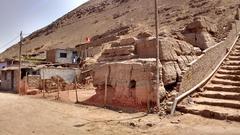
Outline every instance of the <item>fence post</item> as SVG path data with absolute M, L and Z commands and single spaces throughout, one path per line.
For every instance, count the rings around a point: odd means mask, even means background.
M 42 84 L 43 82 L 43 97 L 45 98 L 46 85 L 44 73 L 44 68 L 42 72 L 43 79 Z
M 76 94 L 76 103 L 79 103 L 78 96 L 77 81 L 75 77 L 74 84 L 74 86 Z
M 107 104 L 107 85 L 108 81 L 107 83 L 108 79 L 108 72 L 105 77 L 105 86 L 104 99 L 104 105 L 106 108 Z
M 57 78 L 57 82 L 58 94 L 57 98 L 59 101 L 60 97 L 60 92 L 59 81 L 59 77 Z

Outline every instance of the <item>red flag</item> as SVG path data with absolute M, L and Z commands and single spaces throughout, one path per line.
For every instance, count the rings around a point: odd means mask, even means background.
M 89 37 L 86 37 L 86 42 L 90 42 L 91 41 Z

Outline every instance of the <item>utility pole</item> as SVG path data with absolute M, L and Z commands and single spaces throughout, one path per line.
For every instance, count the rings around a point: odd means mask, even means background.
M 19 50 L 19 66 L 18 79 L 19 83 L 18 87 L 18 91 L 20 95 L 22 94 L 21 91 L 21 65 L 22 61 L 21 60 L 21 54 L 22 56 L 21 52 L 22 54 L 21 50 L 22 52 L 23 37 L 22 30 L 20 33 L 20 37 Z
M 159 31 L 158 33 L 159 28 L 158 30 L 159 25 L 158 18 L 158 0 L 155 0 L 155 20 L 156 36 L 156 46 L 157 50 L 156 48 L 157 52 L 156 62 L 157 76 L 157 80 L 156 91 L 157 89 L 156 95 L 157 93 L 156 98 L 156 103 L 158 111 L 160 108 L 160 101 L 159 96 L 160 92 L 159 91 L 160 81 L 159 77 L 160 73 L 158 72 L 160 72 L 159 63 L 160 63 L 159 56 L 160 56 L 159 51 L 160 46 L 159 48 L 159 40 L 158 35 Z

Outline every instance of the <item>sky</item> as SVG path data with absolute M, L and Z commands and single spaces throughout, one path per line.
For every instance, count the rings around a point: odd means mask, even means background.
M 84 3 L 88 1 L 89 0 L 0 0 L 0 53 L 6 49 L 19 41 L 19 37 L 20 31 L 23 31 L 24 36 L 28 35 L 33 32 L 51 23 L 68 12 L 74 9 Z

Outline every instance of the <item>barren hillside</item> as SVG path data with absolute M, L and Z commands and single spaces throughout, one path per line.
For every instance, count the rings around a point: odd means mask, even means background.
M 63 48 L 74 47 L 82 42 L 84 42 L 86 37 L 92 37 L 117 28 L 125 26 L 129 26 L 132 30 L 125 36 L 134 35 L 141 31 L 154 31 L 154 0 L 90 0 L 90 1 L 73 10 L 46 27 L 36 31 L 29 36 L 25 38 L 23 49 L 23 53 L 26 54 L 40 53 L 51 48 Z M 218 22 L 218 31 L 213 35 L 218 42 L 223 38 L 224 38 L 226 29 L 228 25 L 234 18 L 236 8 L 240 2 L 236 0 L 159 0 L 159 5 L 160 28 L 169 31 L 170 35 L 177 38 L 177 36 L 184 28 L 188 24 L 197 16 L 207 16 L 211 18 L 216 22 Z M 4 51 L 0 56 L 0 58 L 9 58 L 17 55 L 17 44 Z

